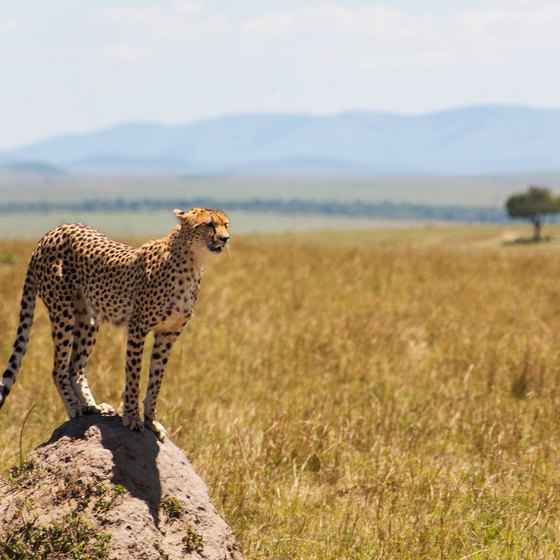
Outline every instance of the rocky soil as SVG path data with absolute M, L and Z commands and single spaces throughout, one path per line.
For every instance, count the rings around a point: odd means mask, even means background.
M 96 560 L 172 560 L 177 559 L 238 560 L 242 558 L 231 530 L 212 505 L 205 484 L 195 472 L 182 451 L 170 441 L 159 442 L 152 432 L 133 433 L 123 426 L 120 417 L 89 416 L 68 421 L 56 430 L 49 441 L 38 448 L 21 464 L 12 469 L 7 480 L 0 483 L 0 558 Z

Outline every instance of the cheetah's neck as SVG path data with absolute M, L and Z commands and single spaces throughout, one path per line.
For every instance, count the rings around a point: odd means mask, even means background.
M 168 244 L 170 256 L 180 262 L 187 264 L 192 269 L 196 276 L 201 276 L 204 264 L 209 254 L 207 248 L 199 243 L 195 243 L 191 232 L 187 231 L 179 226 L 176 226 L 172 231 L 168 237 Z

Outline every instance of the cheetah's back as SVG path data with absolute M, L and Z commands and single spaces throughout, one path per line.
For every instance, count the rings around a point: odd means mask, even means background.
M 82 300 L 93 316 L 102 321 L 121 323 L 127 320 L 133 310 L 134 296 L 138 288 L 142 271 L 139 261 L 139 250 L 113 240 L 84 224 L 61 225 L 45 235 L 38 244 L 33 254 L 30 267 L 37 281 L 37 292 L 52 315 L 51 309 L 61 303 L 71 304 L 76 301 Z

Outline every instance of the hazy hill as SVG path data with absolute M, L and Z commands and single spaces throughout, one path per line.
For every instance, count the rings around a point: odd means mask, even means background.
M 415 116 L 380 113 L 347 113 L 331 116 L 253 114 L 221 117 L 177 126 L 137 123 L 125 124 L 92 133 L 58 136 L 0 154 L 0 161 L 14 162 L 33 161 L 77 171 L 102 172 L 180 172 L 202 173 L 212 172 L 289 173 L 413 173 L 481 173 L 543 171 L 560 170 L 560 110 L 489 106 L 467 108 Z

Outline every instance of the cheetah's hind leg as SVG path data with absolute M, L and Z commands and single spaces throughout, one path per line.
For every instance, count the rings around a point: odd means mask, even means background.
M 84 302 L 80 300 L 76 305 L 76 311 L 73 338 L 72 354 L 70 362 L 70 381 L 75 394 L 80 403 L 81 410 L 79 415 L 90 415 L 94 414 L 109 415 L 115 414 L 114 408 L 110 405 L 105 403 L 97 404 L 90 390 L 87 379 L 85 370 L 89 356 L 94 346 L 99 328 L 98 324 L 94 321 L 92 315 L 88 312 Z
M 67 313 L 60 312 L 50 313 L 51 324 L 52 328 L 52 335 L 54 346 L 54 360 L 52 376 L 57 389 L 63 401 L 69 417 L 73 418 L 81 415 L 82 411 L 81 404 L 76 394 L 70 379 L 70 349 L 72 342 L 72 331 L 73 327 L 70 315 L 70 309 L 63 309 Z

